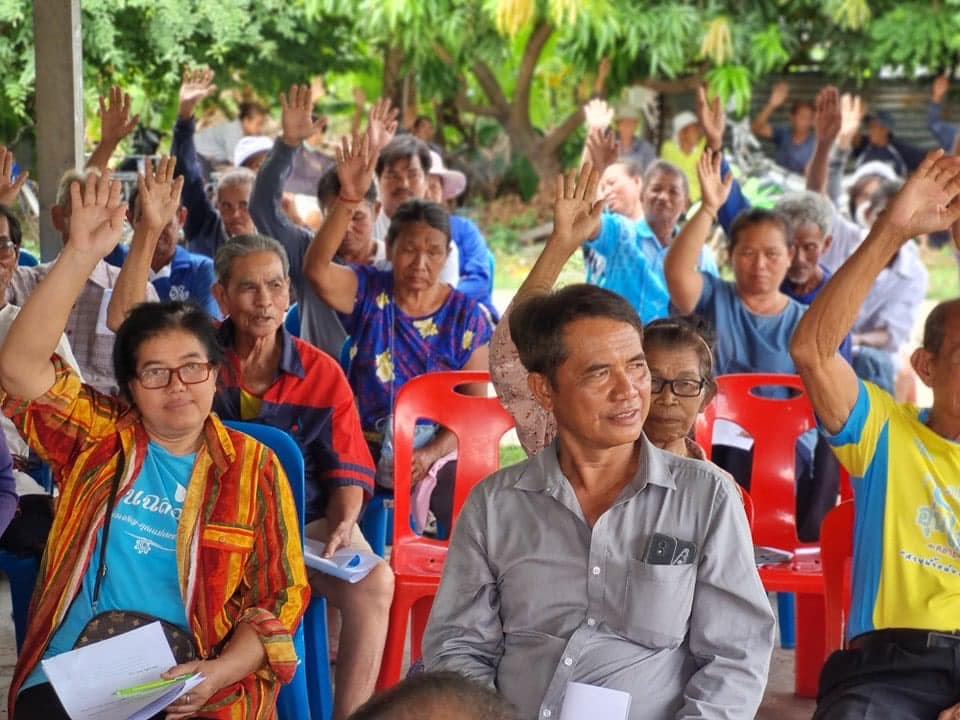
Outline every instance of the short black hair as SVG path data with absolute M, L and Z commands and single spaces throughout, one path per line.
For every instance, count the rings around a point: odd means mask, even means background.
M 568 324 L 582 318 L 605 318 L 629 324 L 635 328 L 642 342 L 643 338 L 643 324 L 634 307 L 622 296 L 609 290 L 588 284 L 579 283 L 567 286 L 544 295 L 538 295 L 521 302 L 511 312 L 509 326 L 511 336 L 517 348 L 521 362 L 528 372 L 542 374 L 555 384 L 556 371 L 569 355 L 563 340 L 563 331 Z
M 325 171 L 318 181 L 316 193 L 318 202 L 322 208 L 332 199 L 340 195 L 341 189 L 341 184 L 338 176 L 336 166 Z M 372 181 L 363 198 L 363 200 L 374 206 L 378 200 L 378 191 L 376 183 Z
M 414 199 L 403 203 L 397 209 L 391 219 L 386 238 L 386 245 L 389 250 L 405 225 L 423 223 L 444 233 L 449 244 L 451 237 L 449 214 L 444 206 L 435 202 L 419 199 Z
M 423 123 L 429 123 L 433 124 L 433 120 L 429 116 L 423 115 L 418 115 L 415 119 L 413 123 L 412 128 L 414 130 L 418 129 Z
M 6 218 L 8 224 L 10 239 L 18 249 L 21 247 L 22 239 L 22 230 L 20 222 L 13 209 L 6 205 L 0 203 L 0 217 Z
M 922 346 L 925 350 L 935 355 L 941 350 L 946 334 L 946 324 L 951 312 L 960 307 L 960 299 L 939 302 L 931 311 L 926 318 L 923 331 Z
M 792 235 L 790 225 L 786 217 L 775 211 L 762 208 L 751 208 L 738 214 L 731 225 L 729 232 L 729 249 L 731 253 L 739 239 L 740 234 L 747 228 L 764 223 L 776 226 L 783 234 L 788 248 L 792 247 Z
M 520 720 L 516 709 L 492 689 L 462 675 L 452 672 L 429 672 L 414 675 L 376 695 L 351 715 L 349 720 L 420 720 L 424 718 L 457 718 L 461 720 Z
M 146 341 L 168 331 L 180 330 L 194 335 L 204 347 L 209 362 L 218 367 L 223 362 L 224 351 L 218 337 L 217 327 L 209 315 L 192 302 L 175 301 L 156 303 L 142 303 L 134 307 L 116 332 L 113 353 L 113 366 L 121 397 L 132 403 L 129 385 L 136 378 L 139 347 Z
M 241 120 L 259 115 L 266 115 L 267 113 L 266 108 L 258 102 L 252 101 L 244 101 L 238 104 L 238 116 Z
M 650 183 L 655 174 L 664 174 L 670 177 L 675 177 L 681 179 L 682 185 L 687 198 L 689 200 L 689 180 L 685 172 L 677 166 L 667 161 L 660 159 L 656 159 L 645 170 L 643 176 L 643 184 L 645 189 Z
M 380 151 L 375 170 L 378 177 L 382 175 L 385 169 L 391 166 L 396 162 L 403 159 L 407 159 L 417 156 L 425 174 L 430 172 L 431 164 L 431 158 L 428 146 L 413 135 L 405 134 L 396 137 Z

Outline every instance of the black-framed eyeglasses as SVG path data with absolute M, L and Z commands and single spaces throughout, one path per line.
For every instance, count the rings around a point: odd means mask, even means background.
M 11 239 L 0 241 L 0 259 L 8 259 L 17 257 L 19 252 L 19 248 Z
M 136 376 L 143 388 L 148 389 L 160 389 L 165 388 L 170 384 L 173 374 L 176 373 L 180 381 L 185 385 L 198 384 L 207 380 L 214 366 L 210 363 L 190 362 L 175 368 L 155 367 L 148 368 L 140 372 Z
M 700 395 L 705 384 L 705 380 L 681 379 L 676 379 L 670 380 L 663 378 L 651 376 L 651 392 L 654 394 L 659 394 L 669 385 L 673 394 L 678 397 L 696 397 Z

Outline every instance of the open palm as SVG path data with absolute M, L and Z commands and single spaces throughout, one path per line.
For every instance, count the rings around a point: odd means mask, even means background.
M 949 228 L 960 216 L 960 158 L 944 155 L 941 149 L 928 154 L 917 170 L 890 202 L 884 214 L 884 220 L 898 230 L 905 237 L 912 237 Z
M 315 133 L 318 127 L 313 118 L 312 114 L 313 104 L 312 91 L 309 85 L 292 85 L 288 94 L 280 93 L 280 100 L 282 111 L 282 125 L 284 141 L 292 145 L 298 144 Z
M 599 181 L 599 174 L 587 163 L 583 168 L 578 181 L 573 170 L 557 178 L 556 196 L 554 206 L 554 228 L 552 239 L 563 243 L 571 253 L 584 242 L 597 235 L 600 228 L 600 217 L 602 209 L 602 203 L 596 199 L 596 188 Z
M 119 181 L 111 179 L 109 172 L 104 172 L 98 179 L 94 173 L 88 174 L 85 182 L 73 182 L 70 189 L 71 206 L 69 243 L 71 247 L 103 257 L 114 249 L 121 238 L 125 206 L 120 202 L 121 186 Z

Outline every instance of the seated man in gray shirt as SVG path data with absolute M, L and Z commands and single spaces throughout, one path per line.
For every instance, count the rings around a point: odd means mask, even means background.
M 664 720 L 676 718 L 754 718 L 763 694 L 774 637 L 774 619 L 755 567 L 748 524 L 734 483 L 709 463 L 680 457 L 655 448 L 641 432 L 650 402 L 650 375 L 645 362 L 642 326 L 634 308 L 620 296 L 595 286 L 575 285 L 524 301 L 514 309 L 509 325 L 537 401 L 557 418 L 557 439 L 537 456 L 496 473 L 474 488 L 458 518 L 423 643 L 426 670 L 452 670 L 495 687 L 527 720 L 559 718 L 569 682 L 628 692 L 632 698 L 629 720 Z

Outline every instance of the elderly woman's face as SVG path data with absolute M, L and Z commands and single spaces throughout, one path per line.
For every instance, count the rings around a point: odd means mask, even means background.
M 448 252 L 448 238 L 443 232 L 423 222 L 405 224 L 391 246 L 388 255 L 393 265 L 394 279 L 399 290 L 425 290 L 437 285 L 441 271 L 446 261 Z
M 667 348 L 649 344 L 646 353 L 651 376 L 651 396 L 650 409 L 643 430 L 651 441 L 659 446 L 669 443 L 688 435 L 705 401 L 709 399 L 701 372 L 700 358 L 697 350 L 691 347 L 675 347 Z
M 136 352 L 137 377 L 129 384 L 130 395 L 141 414 L 143 423 L 151 438 L 159 440 L 178 440 L 194 432 L 198 437 L 204 422 L 211 411 L 216 387 L 216 371 L 208 367 L 209 358 L 204 346 L 194 334 L 177 328 L 152 337 L 141 343 Z M 166 375 L 170 381 L 163 387 L 155 387 Z M 201 379 L 209 368 L 206 379 Z

